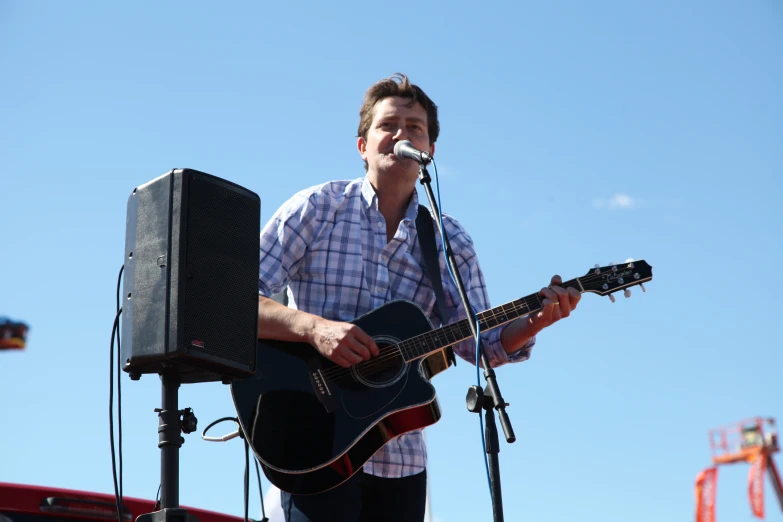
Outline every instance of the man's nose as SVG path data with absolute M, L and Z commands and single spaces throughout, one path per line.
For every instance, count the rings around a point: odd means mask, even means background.
M 396 141 L 402 141 L 406 139 L 407 139 L 407 137 L 405 132 L 405 128 L 401 126 L 400 128 L 399 126 L 396 132 L 395 131 L 394 138 L 392 138 Z

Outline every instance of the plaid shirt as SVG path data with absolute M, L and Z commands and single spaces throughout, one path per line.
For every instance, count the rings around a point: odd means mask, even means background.
M 421 267 L 426 266 L 418 240 L 415 221 L 418 210 L 418 199 L 415 191 L 404 217 L 391 241 L 387 243 L 385 219 L 378 209 L 377 195 L 366 177 L 351 181 L 334 181 L 306 189 L 296 194 L 277 211 L 261 232 L 259 294 L 270 297 L 287 289 L 289 306 L 329 319 L 348 322 L 392 300 L 407 300 L 419 305 L 435 326 L 442 323 L 430 280 Z M 394 478 L 412 475 L 424 470 L 428 461 L 422 430 L 416 430 L 392 439 L 364 465 L 365 472 L 381 477 Z M 471 238 L 456 220 L 444 214 L 443 222 L 472 306 L 477 313 L 490 308 L 486 286 Z M 482 334 L 482 344 L 492 367 L 527 360 L 535 338 L 515 354 L 507 355 L 500 342 L 502 326 Z M 466 317 L 459 294 L 446 268 L 439 232 L 434 221 L 440 268 L 448 317 L 443 321 L 447 324 Z M 470 339 L 454 346 L 455 354 L 475 364 L 475 342 Z

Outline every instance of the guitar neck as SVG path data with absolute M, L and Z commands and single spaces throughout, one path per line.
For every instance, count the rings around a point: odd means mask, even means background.
M 452 345 L 473 337 L 468 318 L 455 323 L 424 333 L 401 342 L 398 346 L 408 362 L 421 358 Z M 543 307 L 539 295 L 535 293 L 477 314 L 477 318 L 480 328 L 480 332 L 486 332 L 516 319 L 540 311 Z M 560 284 L 564 288 L 574 288 L 581 293 L 585 291 L 578 277 Z

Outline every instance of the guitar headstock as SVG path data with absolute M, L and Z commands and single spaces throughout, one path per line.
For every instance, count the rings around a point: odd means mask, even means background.
M 585 292 L 592 292 L 603 296 L 608 295 L 614 303 L 614 297 L 610 294 L 639 284 L 644 292 L 643 283 L 652 280 L 652 267 L 643 260 L 634 261 L 630 260 L 626 262 L 600 267 L 596 266 L 583 276 L 579 280 Z M 626 297 L 630 297 L 630 290 L 626 290 Z

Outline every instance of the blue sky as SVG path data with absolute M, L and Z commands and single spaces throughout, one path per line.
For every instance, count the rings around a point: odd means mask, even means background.
M 171 2 L 153 4 L 1 1 L 0 6 L 0 235 L 0 313 L 31 324 L 27 350 L 0 356 L 0 480 L 112 492 L 108 418 L 109 348 L 117 275 L 123 261 L 126 202 L 132 188 L 177 167 L 191 167 L 227 179 L 260 194 L 262 222 L 294 191 L 327 180 L 359 177 L 364 174 L 354 141 L 364 89 L 379 79 L 403 71 L 439 104 L 442 132 L 436 148 L 443 210 L 456 216 L 473 235 L 494 305 L 534 293 L 556 272 L 568 279 L 585 274 L 594 264 L 643 258 L 653 266 L 654 281 L 617 303 L 588 293 L 573 316 L 540 335 L 531 361 L 499 369 L 498 376 L 518 441 L 502 445 L 500 456 L 506 520 L 692 521 L 694 477 L 709 464 L 708 429 L 750 416 L 772 416 L 783 422 L 778 274 L 783 258 L 780 239 L 783 160 L 783 9 L 779 2 L 495 2 L 482 7 L 472 2 L 420 2 L 415 7 L 361 2 L 239 3 Z M 463 363 L 434 379 L 444 418 L 429 430 L 432 514 L 441 522 L 487 520 L 491 517 L 476 416 L 465 411 L 465 391 L 476 380 L 473 366 Z M 214 445 L 191 433 L 181 451 L 181 503 L 241 515 L 244 454 L 239 439 Z M 154 498 L 159 480 L 156 416 L 161 386 L 148 375 L 136 383 L 123 379 L 124 488 L 127 495 Z M 179 406 L 194 408 L 202 429 L 214 419 L 235 414 L 228 387 L 212 383 L 182 386 Z M 746 490 L 747 467 L 721 469 L 717 505 L 718 520 L 752 521 Z M 766 501 L 769 520 L 782 518 L 769 484 Z

